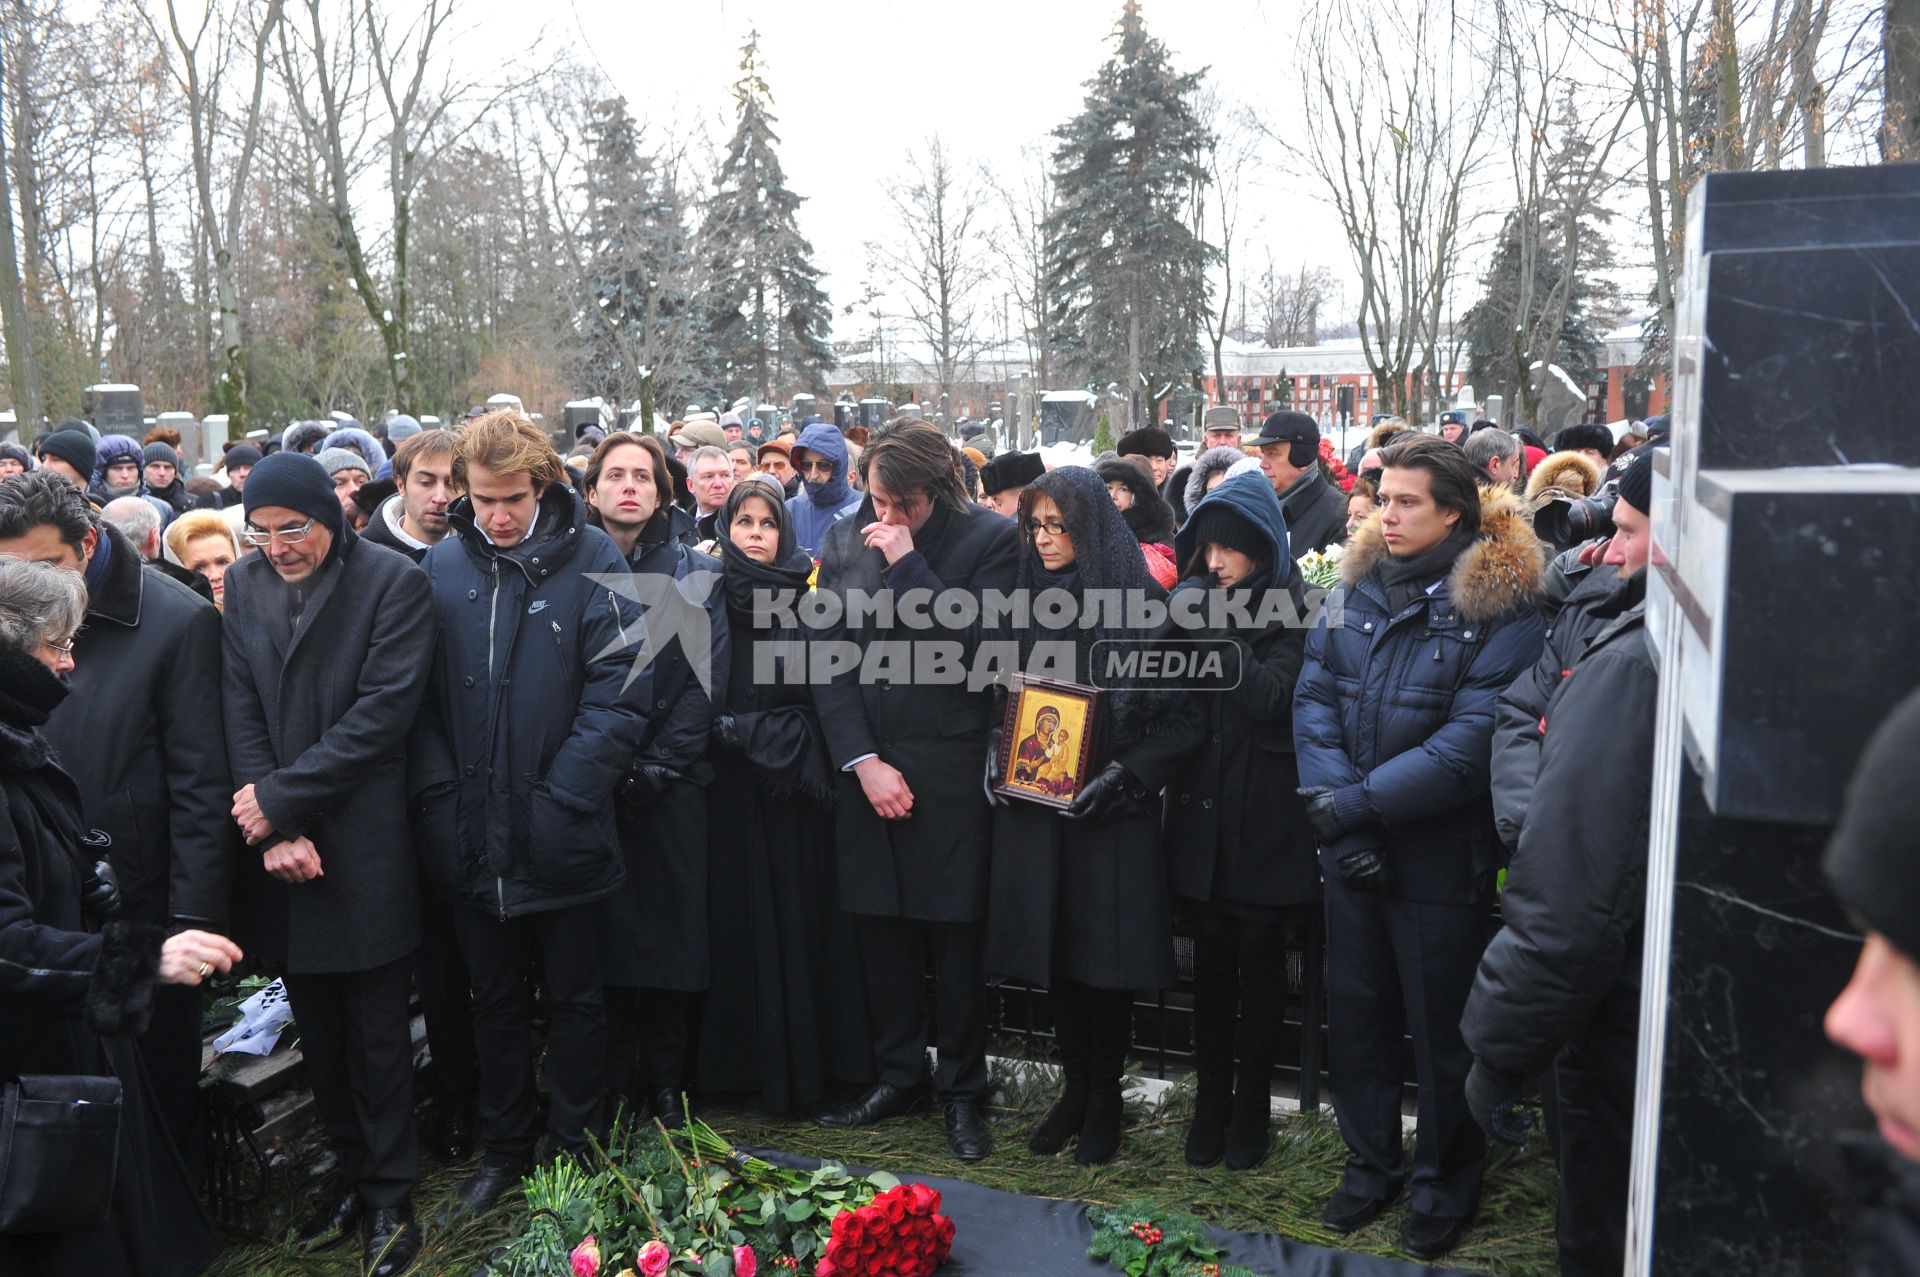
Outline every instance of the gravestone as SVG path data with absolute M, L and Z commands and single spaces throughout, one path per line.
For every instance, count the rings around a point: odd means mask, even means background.
M 1859 750 L 1887 710 L 1920 679 L 1920 437 L 1909 412 L 1920 385 L 1920 166 L 1709 175 L 1689 198 L 1686 269 L 1678 301 L 1672 450 L 1656 454 L 1649 629 L 1661 666 L 1628 1268 L 1633 1273 L 1845 1273 L 1852 1216 L 1832 1144 L 1835 1133 L 1871 1125 L 1858 1095 L 1859 1064 L 1824 1038 L 1823 1012 L 1846 981 L 1860 943 L 1825 888 L 1818 863 Z

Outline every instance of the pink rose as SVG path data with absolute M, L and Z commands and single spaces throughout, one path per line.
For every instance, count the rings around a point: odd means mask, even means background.
M 667 1269 L 671 1260 L 671 1254 L 666 1244 L 657 1238 L 649 1241 L 640 1248 L 636 1256 L 636 1262 L 643 1277 L 656 1277 Z
M 733 1264 L 735 1277 L 755 1277 L 757 1270 L 757 1256 L 750 1245 L 740 1245 L 733 1248 Z
M 576 1277 L 596 1277 L 599 1271 L 601 1262 L 601 1253 L 594 1236 L 590 1234 L 570 1253 L 571 1272 Z

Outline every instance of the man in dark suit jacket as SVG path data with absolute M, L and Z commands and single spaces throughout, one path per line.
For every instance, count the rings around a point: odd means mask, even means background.
M 226 578 L 225 715 L 235 793 L 232 813 L 260 860 L 244 871 L 242 922 L 251 929 L 247 949 L 282 964 L 318 1111 L 340 1159 L 342 1183 L 298 1233 L 303 1249 L 330 1247 L 359 1221 L 369 1273 L 389 1277 L 407 1268 L 420 1249 L 410 1199 L 417 1172 L 408 1005 L 411 957 L 419 938 L 418 872 L 407 819 L 407 737 L 431 669 L 436 633 L 426 578 L 405 556 L 360 539 L 347 526 L 327 472 L 310 456 L 281 452 L 258 463 L 246 485 L 244 538 L 261 549 L 230 567 Z
M 174 929 L 224 930 L 231 884 L 228 763 L 221 724 L 220 615 L 211 604 L 142 562 L 139 548 L 91 510 L 83 491 L 51 472 L 33 472 L 0 484 L 0 554 L 57 564 L 84 575 L 88 592 L 87 622 L 76 638 L 72 692 L 47 722 L 44 735 L 80 784 L 88 859 L 106 859 L 117 877 L 127 920 Z M 200 1169 L 207 1134 L 200 1118 L 201 994 L 196 987 L 170 986 L 156 991 L 154 1015 L 138 1045 L 162 1116 L 191 1173 Z
M 964 1160 L 986 1157 L 992 1142 L 979 1109 L 987 1087 L 984 924 L 991 818 L 980 784 L 980 757 L 988 734 L 991 698 L 960 683 L 930 686 L 863 676 L 857 668 L 815 689 L 820 715 L 839 780 L 835 822 L 841 905 L 856 919 L 875 1034 L 877 1086 L 854 1103 L 820 1115 L 829 1126 L 861 1126 L 924 1107 L 931 1097 L 924 1061 L 928 1012 L 921 954 L 930 950 L 938 979 L 938 1083 L 951 1150 Z M 928 423 L 909 420 L 878 435 L 861 461 L 867 498 L 855 514 L 835 525 L 826 540 L 819 580 L 821 590 L 904 596 L 911 591 L 1011 589 L 1016 543 L 1012 521 L 968 502 L 944 434 Z M 842 626 L 836 635 L 870 651 L 875 643 L 957 639 L 971 647 L 978 634 L 948 630 L 936 623 L 932 629 Z

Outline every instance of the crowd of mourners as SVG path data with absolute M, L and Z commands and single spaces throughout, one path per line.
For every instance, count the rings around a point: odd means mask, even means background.
M 1046 990 L 1059 1073 L 1058 1102 L 1025 1137 L 1026 1153 L 1101 1164 L 1119 1152 L 1135 997 L 1176 984 L 1175 933 L 1191 938 L 1195 1108 L 1183 1137 L 1188 1164 L 1243 1172 L 1269 1159 L 1291 950 L 1324 918 L 1328 1079 L 1348 1162 L 1323 1207 L 1327 1229 L 1352 1233 L 1407 1195 L 1401 1249 L 1428 1260 L 1450 1252 L 1476 1215 L 1492 1140 L 1524 1141 L 1539 1088 L 1560 1173 L 1558 1236 L 1564 1273 L 1622 1271 L 1657 681 L 1645 625 L 1654 463 L 1667 431 L 1575 426 L 1545 443 L 1449 412 L 1431 430 L 1388 419 L 1334 468 L 1312 417 L 1281 410 L 1253 426 L 1216 407 L 1186 464 L 1166 429 L 1143 426 L 1089 465 L 1059 465 L 905 417 L 871 432 L 812 420 L 776 432 L 729 414 L 651 434 L 589 430 L 567 456 L 521 412 L 484 412 L 450 430 L 302 423 L 264 447 L 230 444 L 213 477 L 185 479 L 178 438 L 100 436 L 78 421 L 0 450 L 0 1079 L 117 1078 L 121 1107 L 111 1191 L 91 1218 L 58 1209 L 72 1166 L 0 1190 L 1 1273 L 198 1274 L 219 1248 L 196 1192 L 208 1156 L 200 1028 L 209 979 L 244 969 L 282 978 L 338 1181 L 293 1233 L 303 1250 L 356 1238 L 376 1275 L 407 1269 L 427 1228 L 488 1210 L 542 1159 L 581 1155 L 618 1112 L 683 1120 L 690 1098 L 725 1097 L 847 1129 L 937 1109 L 956 1158 L 989 1158 L 989 987 L 1007 980 Z M 1920 901 L 1898 849 L 1911 845 L 1920 706 L 1909 701 L 1870 749 L 1829 865 L 1870 940 L 1828 1029 L 1867 1060 L 1866 1094 L 1901 1175 L 1920 1160 Z M 1098 749 L 1041 804 L 1006 785 L 1008 683 L 920 677 L 913 662 L 810 663 L 809 643 L 872 654 L 900 641 L 974 654 L 992 644 L 1100 696 Z M 1096 669 L 1101 647 L 1168 643 L 1172 616 L 1207 617 L 1193 638 L 1233 654 L 1231 680 L 1194 691 Z M 1088 608 L 1064 656 L 1034 614 L 907 605 L 913 599 L 1055 592 L 1085 604 L 1114 593 L 1164 608 Z M 413 1213 L 421 1150 L 476 1165 L 434 1221 Z M 412 999 L 425 1019 L 433 1095 L 416 1123 Z M 1411 1155 L 1401 1117 L 1409 1038 L 1418 1099 Z M 894 598 L 899 608 L 794 608 L 824 598 Z M 1331 596 L 1302 575 L 1308 557 L 1338 563 Z M 7 1195 L 41 1192 L 41 1224 Z M 1056 761 L 1036 732 L 1030 776 Z

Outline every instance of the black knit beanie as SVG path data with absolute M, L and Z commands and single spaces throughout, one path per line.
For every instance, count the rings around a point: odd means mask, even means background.
M 304 454 L 281 451 L 254 464 L 243 491 L 244 514 L 250 519 L 257 508 L 282 507 L 314 518 L 339 537 L 343 527 L 343 511 L 329 475 L 317 460 Z
M 1254 524 L 1235 510 L 1226 501 L 1209 501 L 1201 504 L 1192 514 L 1187 532 L 1192 538 L 1192 544 L 1200 548 L 1212 542 L 1240 552 L 1263 564 L 1273 556 L 1273 545 Z
M 1867 743 L 1848 788 L 1843 808 L 1825 857 L 1824 870 L 1840 901 L 1869 927 L 1885 936 L 1910 959 L 1920 963 L 1920 873 L 1915 873 L 1916 830 L 1920 830 L 1920 787 L 1912 782 L 1920 763 L 1920 690 L 1903 699 Z
M 96 447 L 90 436 L 82 430 L 59 430 L 39 437 L 35 443 L 36 451 L 42 456 L 52 456 L 67 462 L 86 480 L 90 480 L 96 461 Z
M 155 441 L 144 446 L 143 453 L 143 464 L 162 462 L 174 466 L 177 471 L 180 463 L 175 449 L 163 441 Z
M 229 473 L 237 466 L 257 466 L 263 458 L 262 452 L 251 444 L 241 443 L 227 450 L 224 455 L 226 468 Z
M 1643 515 L 1651 513 L 1650 508 L 1653 459 L 1653 450 L 1649 449 L 1640 454 L 1628 467 L 1618 482 L 1617 489 L 1618 497 Z

